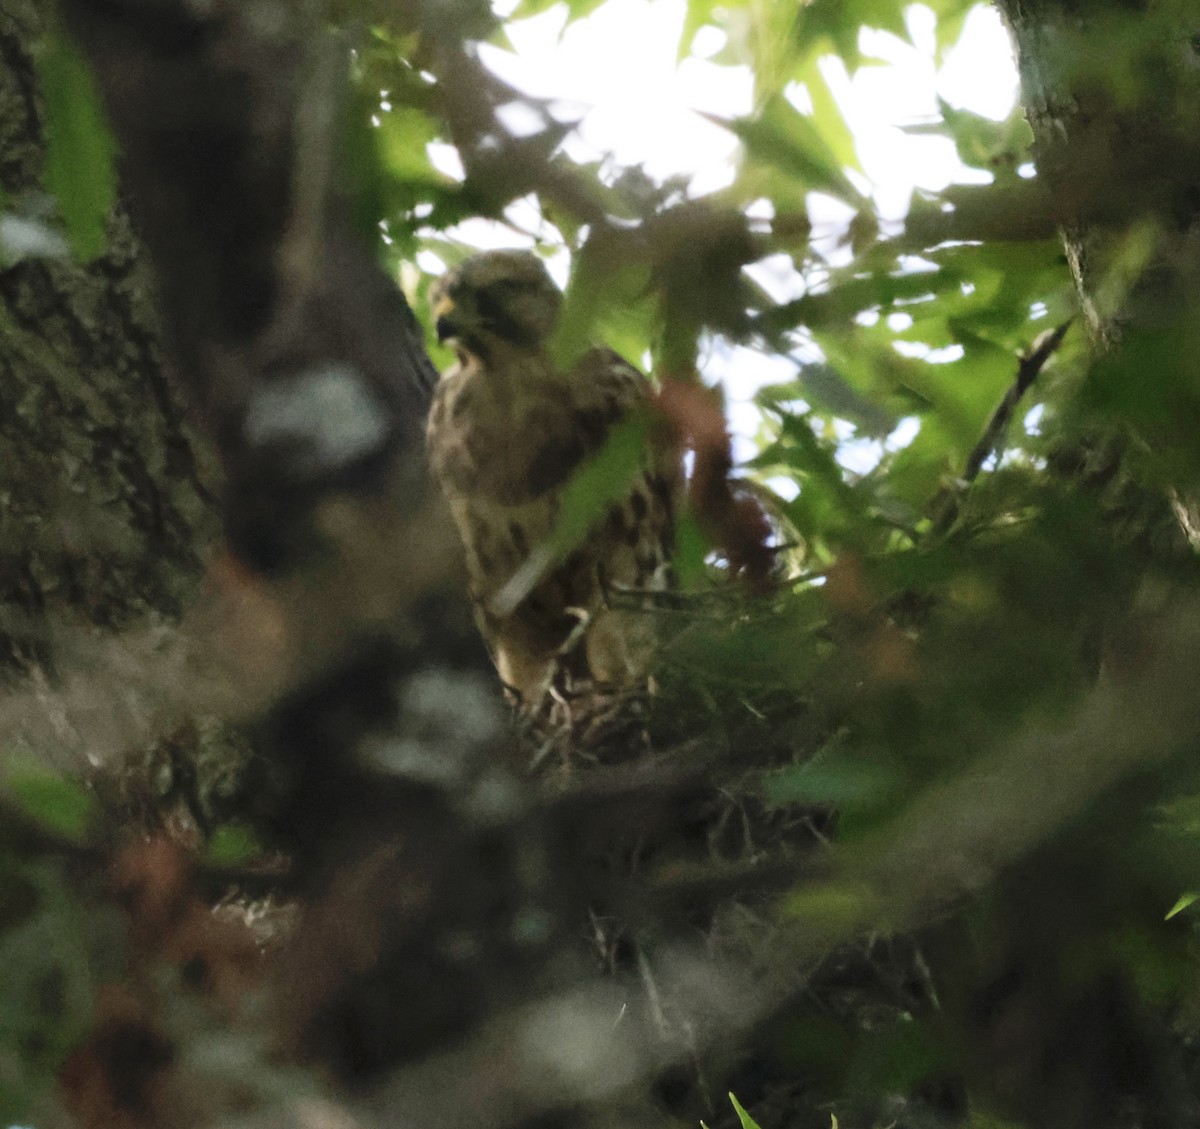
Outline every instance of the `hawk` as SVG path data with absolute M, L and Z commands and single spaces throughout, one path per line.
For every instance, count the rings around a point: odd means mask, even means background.
M 470 592 L 478 623 L 502 679 L 525 710 L 536 710 L 558 676 L 621 687 L 643 675 L 655 641 L 646 616 L 635 609 L 610 607 L 610 597 L 621 589 L 650 590 L 667 587 L 675 524 L 683 490 L 682 456 L 675 442 L 650 435 L 640 470 L 624 493 L 565 559 L 551 562 L 511 600 L 513 578 L 532 563 L 558 523 L 564 489 L 582 463 L 600 450 L 615 425 L 649 404 L 653 387 L 643 374 L 608 348 L 593 348 L 567 372 L 557 367 L 545 349 L 563 299 L 541 261 L 531 253 L 505 250 L 478 253 L 441 277 L 434 290 L 433 309 L 438 340 L 452 344 L 457 358 L 436 386 L 427 427 L 429 458 L 464 542 Z

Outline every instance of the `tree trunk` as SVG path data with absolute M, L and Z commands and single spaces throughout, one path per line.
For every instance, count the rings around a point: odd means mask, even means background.
M 996 0 L 1015 47 L 1038 173 L 1053 200 L 1092 353 L 1077 401 L 1060 410 L 1070 415 L 1051 466 L 1097 504 L 1116 543 L 1136 543 L 1144 568 L 1128 582 L 1130 607 L 1143 584 L 1188 550 L 1167 507 L 1167 494 L 1178 502 L 1195 478 L 1194 435 L 1180 434 L 1181 375 L 1200 352 L 1192 326 L 1200 295 L 1200 133 L 1197 129 L 1198 38 L 1171 5 L 1112 0 Z M 1132 920 L 1154 920 L 1155 910 L 1114 903 L 1099 877 L 1111 875 L 1092 839 L 1068 834 L 1006 873 L 988 904 L 997 922 L 1021 923 L 1008 936 L 968 937 L 953 928 L 941 939 L 946 1006 L 968 1034 L 967 1059 L 978 1064 L 977 1094 L 1030 1126 L 1193 1125 L 1196 1111 L 1163 1010 L 1147 1002 L 1124 968 L 1079 976 L 1071 966 L 1074 956 L 1094 952 Z M 1121 643 L 1119 613 L 1102 627 Z M 955 982 L 971 986 L 956 998 Z M 1104 829 L 1116 839 L 1117 820 Z
M 120 712 L 132 692 L 127 680 L 103 686 L 96 655 L 117 633 L 174 623 L 196 590 L 205 551 L 219 528 L 213 498 L 218 476 L 209 448 L 189 425 L 181 398 L 164 373 L 149 273 L 125 210 L 118 204 L 109 220 L 107 250 L 91 264 L 74 263 L 64 253 L 13 259 L 13 232 L 52 242 L 56 236 L 40 186 L 45 160 L 45 117 L 34 57 L 46 28 L 38 4 L 17 0 L 0 9 L 0 181 L 6 203 L 2 239 L 7 263 L 0 271 L 0 311 L 4 340 L 0 389 L 0 662 L 11 678 L 58 679 L 85 653 L 94 685 L 75 704 L 92 714 Z M 72 748 L 95 758 L 108 751 L 102 725 L 85 732 L 69 710 L 53 724 L 25 695 L 16 694 L 0 707 L 0 730 L 37 731 L 38 750 L 50 754 Z M 116 747 L 136 738 L 117 727 L 109 736 Z
M 1011 37 L 1020 72 L 1023 104 L 1032 129 L 1038 174 L 1053 200 L 1096 366 L 1092 368 L 1084 391 L 1083 440 L 1063 445 L 1057 467 L 1101 492 L 1109 514 L 1121 513 L 1129 540 L 1141 538 L 1151 556 L 1161 559 L 1200 548 L 1200 465 L 1190 455 L 1200 408 L 1185 358 L 1200 355 L 1196 313 L 1200 312 L 1200 18 L 1176 0 L 996 0 Z M 1126 473 L 1140 457 L 1152 452 L 1159 464 L 1149 474 Z
M 1023 104 L 1034 134 L 1037 170 L 1057 201 L 1065 245 L 1092 338 L 1103 350 L 1129 329 L 1171 324 L 1196 301 L 1200 254 L 1200 19 L 1188 19 L 1185 5 L 1134 0 L 996 0 L 1009 29 L 1020 70 Z M 1145 236 L 1131 247 L 1126 239 L 1133 229 Z

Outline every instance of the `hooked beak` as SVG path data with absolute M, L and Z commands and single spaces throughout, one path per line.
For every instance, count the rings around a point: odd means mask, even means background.
M 443 344 L 448 340 L 458 335 L 460 327 L 455 317 L 455 306 L 453 300 L 447 295 L 443 295 L 433 308 L 434 326 L 439 344 Z

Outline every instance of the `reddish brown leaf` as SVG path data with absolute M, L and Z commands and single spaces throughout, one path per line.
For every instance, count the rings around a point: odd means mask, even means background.
M 728 561 L 732 572 L 746 579 L 756 591 L 768 587 L 776 554 L 769 544 L 773 528 L 758 499 L 740 487 L 732 475 L 733 465 L 729 435 L 719 394 L 690 379 L 667 378 L 656 398 L 657 406 L 682 445 L 694 451 L 694 464 L 689 486 L 689 502 L 703 532 Z

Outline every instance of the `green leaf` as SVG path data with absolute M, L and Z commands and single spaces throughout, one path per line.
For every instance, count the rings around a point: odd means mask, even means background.
M 831 881 L 800 885 L 784 897 L 782 904 L 783 912 L 790 917 L 802 920 L 815 932 L 835 934 L 861 931 L 864 922 L 875 907 L 876 892 L 861 882 Z
M 398 107 L 378 114 L 379 124 L 377 128 L 381 158 L 388 171 L 399 180 L 408 184 L 424 184 L 445 185 L 453 183 L 446 175 L 435 168 L 428 157 L 427 144 L 439 138 L 439 127 L 432 117 L 421 110 L 405 107 Z
M 850 1089 L 866 1098 L 882 1093 L 909 1093 L 924 1080 L 951 1067 L 945 1048 L 925 1025 L 910 1019 L 905 1019 L 893 1025 L 865 1033 L 859 1043 L 848 1081 Z
M 0 1091 L 0 1124 L 9 1125 L 22 1120 L 35 1100 L 52 1086 L 64 1060 L 95 1021 L 95 988 L 88 947 L 96 944 L 95 922 L 85 920 L 77 895 L 60 864 L 42 860 L 20 866 L 19 877 L 37 890 L 37 910 L 23 917 L 19 924 L 0 930 L 0 965 L 7 973 L 0 977 L 0 1058 L 3 1062 L 3 1087 Z
M 562 494 L 559 521 L 550 537 L 532 550 L 527 561 L 494 599 L 493 608 L 499 614 L 507 614 L 523 600 L 547 572 L 581 543 L 595 524 L 602 519 L 610 507 L 625 496 L 631 481 L 644 464 L 651 423 L 647 415 L 639 412 L 615 425 L 600 451 L 577 470 L 568 482 Z
M 612 247 L 599 237 L 592 237 L 574 257 L 570 282 L 555 333 L 550 343 L 552 357 L 561 368 L 570 368 L 590 348 L 601 342 L 636 365 L 651 345 L 657 322 L 656 306 L 648 298 L 650 290 L 650 268 L 647 263 L 629 255 L 624 245 Z
M 797 6 L 789 3 L 755 2 L 747 5 L 745 11 L 747 18 L 744 22 L 746 45 L 754 78 L 755 103 L 760 104 L 783 93 L 792 78 L 797 60 L 802 55 L 802 46 L 796 31 L 799 14 Z
M 843 166 L 862 171 L 853 134 L 818 63 L 818 59 L 814 57 L 795 77 L 803 83 L 813 104 L 812 120 L 816 128 L 824 139 L 835 159 Z
M 769 99 L 754 116 L 731 120 L 712 115 L 704 115 L 710 120 L 731 130 L 741 140 L 750 161 L 780 169 L 799 179 L 806 191 L 824 192 L 862 207 L 867 203 L 845 174 L 841 164 L 810 118 L 800 112 L 781 94 Z
M 943 62 L 951 47 L 955 45 L 961 37 L 967 16 L 979 0 L 946 0 L 940 3 L 935 0 L 930 5 L 937 15 L 935 34 L 936 41 L 935 60 L 939 65 Z
M 95 259 L 106 247 L 105 224 L 116 197 L 115 144 L 107 126 L 93 78 L 87 64 L 68 42 L 57 36 L 51 36 L 35 59 L 44 101 L 46 141 L 45 186 L 57 202 L 74 256 L 83 262 Z
M 742 1129 L 761 1129 L 757 1122 L 753 1119 L 740 1103 L 734 1094 L 731 1091 L 728 1096 L 738 1117 Z
M 77 842 L 82 841 L 95 814 L 95 801 L 81 781 L 60 775 L 39 764 L 31 758 L 22 757 L 8 765 L 3 787 L 5 792 L 15 804 L 36 822 L 57 833 Z
M 549 10 L 558 4 L 561 0 L 521 0 L 509 16 L 509 20 L 519 20 L 539 15 Z
M 689 53 L 694 42 L 696 35 L 703 26 L 713 22 L 714 13 L 718 6 L 719 0 L 689 0 L 686 6 L 683 25 L 681 29 L 676 61 L 681 62 Z
M 1200 900 L 1200 892 L 1189 892 L 1180 896 L 1170 910 L 1165 915 L 1164 920 L 1170 920 L 1188 908 L 1198 900 Z
M 601 450 L 575 473 L 564 491 L 561 502 L 562 515 L 554 539 L 557 554 L 564 554 L 578 544 L 607 508 L 624 496 L 630 482 L 644 461 L 650 430 L 650 421 L 642 414 L 624 420 L 615 426 Z
M 856 423 L 861 435 L 882 437 L 894 430 L 897 421 L 894 413 L 890 412 L 875 399 L 862 395 L 841 374 L 834 366 L 822 361 L 802 366 L 798 384 L 803 390 L 805 398 L 818 402 L 838 417 Z
M 956 108 L 939 98 L 942 122 L 934 125 L 912 125 L 901 128 L 913 135 L 948 135 L 954 142 L 959 157 L 965 165 L 986 170 L 998 174 L 1014 174 L 1017 167 L 1029 158 L 1033 137 L 1023 109 L 1018 105 L 1006 120 L 998 121 Z
M 206 864 L 216 867 L 234 867 L 243 865 L 263 854 L 263 848 L 251 830 L 241 824 L 225 824 L 218 827 L 207 844 L 205 855 Z
M 801 488 L 797 496 L 783 508 L 788 520 L 806 538 L 817 538 L 832 541 L 841 546 L 861 547 L 875 532 L 873 521 L 867 513 L 866 498 L 849 483 L 835 459 L 833 445 L 822 441 L 814 432 L 812 415 L 783 414 L 781 418 L 778 438 L 749 463 L 750 467 L 766 472 L 787 468 Z
M 815 55 L 826 42 L 838 53 L 851 71 L 859 66 L 863 57 L 859 47 L 859 35 L 862 27 L 867 26 L 890 32 L 903 40 L 909 40 L 904 14 L 908 4 L 902 0 L 811 0 L 802 8 L 797 27 L 797 36 Z
M 823 751 L 800 767 L 783 769 L 769 776 L 764 782 L 765 795 L 772 803 L 784 804 L 793 802 L 831 804 L 842 808 L 877 809 L 888 803 L 900 788 L 902 776 L 894 765 L 883 761 L 848 755 L 845 751 Z
M 602 4 L 604 0 L 522 0 L 511 13 L 510 20 L 518 20 L 539 15 L 562 4 L 567 14 L 563 29 L 570 24 L 589 15 Z
M 604 0 L 565 0 L 568 13 L 568 23 L 584 18 L 601 6 Z

